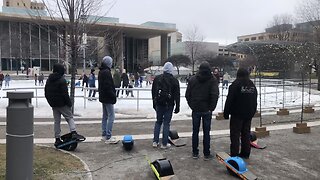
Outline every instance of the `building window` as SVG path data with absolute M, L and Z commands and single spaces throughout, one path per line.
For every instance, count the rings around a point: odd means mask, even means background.
M 25 2 L 24 4 L 23 2 L 24 6 L 25 8 L 26 6 Z
M 245 38 L 244 42 L 245 41 L 249 41 L 249 38 Z
M 219 49 L 219 51 L 223 51 L 223 49 Z
M 255 37 L 251 37 L 251 40 L 254 41 L 258 38 Z
M 19 6 L 19 2 L 17 2 L 17 6 Z
M 9 2 L 7 0 L 6 5 L 8 8 L 9 6 Z
M 265 38 L 263 36 L 259 36 L 258 38 L 259 40 L 263 40 Z

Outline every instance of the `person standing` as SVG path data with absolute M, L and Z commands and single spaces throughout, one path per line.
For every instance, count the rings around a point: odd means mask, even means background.
M 228 88 L 228 84 L 231 78 L 229 74 L 228 73 L 227 71 L 223 76 L 223 81 L 222 86 L 224 89 L 224 86 L 227 90 Z
M 154 80 L 152 87 L 152 91 L 153 107 L 156 112 L 157 121 L 156 119 L 154 128 L 153 147 L 157 147 L 159 144 L 159 138 L 160 130 L 163 123 L 163 132 L 161 148 L 164 149 L 168 148 L 171 146 L 168 142 L 169 131 L 170 129 L 170 124 L 174 107 L 175 106 L 174 114 L 179 113 L 180 107 L 180 88 L 179 81 L 172 75 L 173 71 L 173 66 L 171 62 L 166 62 L 163 67 L 163 74 L 157 76 Z
M 94 72 L 95 72 L 95 69 L 91 69 L 91 72 L 88 79 L 89 88 L 94 88 L 96 87 L 95 83 L 96 79 Z M 89 92 L 89 101 L 95 100 L 97 99 L 94 99 L 96 92 L 96 90 L 92 89 L 90 89 Z
M 113 79 L 115 86 L 115 88 L 120 88 L 121 84 L 121 77 L 119 69 L 116 69 L 113 75 Z M 119 94 L 120 90 L 116 90 L 116 96 L 119 97 Z
M 37 74 L 34 74 L 34 78 L 35 86 L 37 86 L 37 83 L 38 79 Z
M 9 87 L 9 82 L 10 84 L 11 79 L 10 75 L 7 73 L 4 78 L 5 82 L 5 87 Z
M 42 72 L 40 76 L 38 76 L 39 86 L 43 86 L 44 84 L 43 80 L 44 82 L 44 76 Z
M 213 75 L 214 75 L 218 82 L 218 86 L 220 82 L 220 74 L 218 69 L 214 69 Z
M 61 120 L 61 115 L 63 115 L 69 126 L 69 129 L 72 135 L 72 138 L 75 139 L 84 138 L 76 132 L 76 128 L 71 108 L 72 104 L 69 96 L 68 91 L 67 83 L 64 77 L 65 69 L 63 65 L 61 64 L 55 64 L 53 67 L 53 72 L 54 73 L 50 74 L 45 86 L 45 97 L 47 101 L 52 108 L 54 120 L 54 128 L 55 144 L 54 142 L 55 147 L 63 143 L 62 142 L 60 138 L 61 136 L 61 126 L 60 128 Z
M 112 137 L 112 133 L 113 123 L 115 118 L 114 105 L 116 102 L 116 92 L 114 82 L 111 75 L 112 59 L 110 56 L 105 56 L 102 61 L 100 69 L 98 76 L 98 82 L 99 100 L 102 104 L 102 109 L 103 113 L 102 120 L 102 140 L 106 142 L 107 143 L 111 143 L 111 144 L 119 142 L 115 139 L 117 138 Z
M 210 151 L 210 135 L 212 116 L 212 111 L 214 111 L 216 107 L 219 96 L 218 82 L 212 73 L 209 63 L 205 61 L 201 63 L 198 71 L 195 76 L 193 76 L 189 79 L 185 95 L 187 102 L 189 106 L 192 110 L 192 122 L 193 126 L 192 141 L 192 155 L 194 159 L 199 159 L 199 151 L 198 147 L 199 141 L 199 132 L 201 121 L 202 119 L 203 139 L 203 148 L 204 160 L 209 160 L 213 158 L 213 157 Z
M 122 86 L 122 88 L 126 88 L 127 90 L 129 83 L 129 78 L 127 74 L 125 69 L 123 69 L 123 72 L 121 76 Z M 128 97 L 128 90 L 125 91 L 127 92 L 125 92 Z M 123 89 L 121 95 L 123 95 L 124 90 Z
M 231 115 L 230 124 L 230 138 L 231 142 L 230 149 L 230 156 L 239 156 L 243 158 L 249 158 L 251 150 L 250 141 L 250 134 L 251 122 L 253 117 L 256 112 L 257 108 L 257 90 L 253 82 L 249 78 L 249 71 L 241 67 L 237 72 L 237 76 L 235 81 L 230 85 L 229 90 L 226 101 L 224 111 L 224 118 L 229 120 L 229 115 Z M 240 138 L 241 136 L 241 151 L 239 154 Z
M 1 70 L 0 72 L 0 89 L 2 89 L 3 79 L 4 81 L 4 76 Z
M 82 79 L 82 92 L 85 84 L 86 89 L 88 86 L 88 77 L 84 72 Z

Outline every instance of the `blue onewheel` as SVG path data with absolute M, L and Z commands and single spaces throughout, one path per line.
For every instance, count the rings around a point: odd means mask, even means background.
M 244 160 L 242 158 L 238 157 L 231 157 L 227 159 L 226 158 L 225 162 L 232 167 L 240 174 L 242 174 L 248 171 L 247 167 L 246 169 L 246 164 Z

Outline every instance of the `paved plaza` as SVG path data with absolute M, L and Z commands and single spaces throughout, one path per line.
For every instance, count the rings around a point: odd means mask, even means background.
M 191 139 L 192 123 L 191 118 L 177 118 L 172 121 L 171 128 L 178 130 L 180 136 L 187 139 L 187 145 L 183 147 L 173 147 L 166 150 L 152 148 L 153 127 L 155 119 L 149 119 L 142 116 L 131 116 L 122 117 L 118 114 L 114 126 L 113 133 L 117 138 L 122 139 L 123 135 L 131 134 L 135 140 L 133 150 L 129 152 L 123 150 L 121 142 L 116 145 L 106 144 L 100 141 L 100 118 L 84 119 L 78 118 L 76 120 L 78 132 L 88 137 L 87 141 L 79 145 L 74 154 L 82 159 L 88 166 L 91 171 L 90 173 L 80 172 L 71 172 L 74 173 L 83 173 L 83 179 L 90 179 L 91 176 L 93 180 L 114 179 L 150 180 L 155 178 L 145 159 L 146 156 L 152 159 L 165 157 L 171 161 L 176 177 L 175 179 L 192 180 L 197 179 L 201 180 L 212 179 L 236 179 L 227 173 L 226 168 L 215 159 L 208 161 L 203 161 L 203 155 L 197 160 L 192 159 L 191 154 Z M 263 150 L 253 149 L 250 159 L 246 161 L 250 170 L 260 179 L 319 179 L 320 175 L 320 159 L 319 155 L 320 143 L 319 139 L 320 135 L 320 123 L 319 119 L 320 111 L 313 114 L 305 114 L 305 118 L 311 127 L 311 134 L 296 134 L 292 132 L 292 127 L 299 121 L 300 113 L 293 113 L 288 116 L 266 115 L 263 116 L 263 123 L 270 131 L 270 136 L 260 140 L 267 144 L 267 148 Z M 212 130 L 211 149 L 212 153 L 223 151 L 229 152 L 229 146 L 230 142 L 228 129 L 229 121 L 225 120 L 220 121 L 214 120 L 212 124 Z M 39 118 L 35 117 L 34 127 L 35 143 L 48 145 L 53 147 L 53 140 L 52 136 L 53 128 L 53 120 L 49 118 Z M 1 118 L 0 123 L 0 144 L 5 142 L 6 127 L 5 118 Z M 254 117 L 252 127 L 259 126 L 259 119 Z M 67 132 L 67 126 L 64 122 L 62 126 L 63 132 Z M 200 141 L 200 152 L 202 152 L 202 141 Z

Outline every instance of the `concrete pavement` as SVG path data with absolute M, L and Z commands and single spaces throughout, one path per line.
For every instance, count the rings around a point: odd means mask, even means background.
M 203 155 L 197 160 L 192 159 L 191 154 L 191 118 L 173 120 L 171 127 L 178 130 L 181 136 L 187 137 L 187 145 L 183 147 L 173 147 L 167 150 L 156 149 L 152 148 L 152 136 L 154 119 L 133 119 L 117 119 L 114 125 L 114 129 L 113 134 L 119 138 L 126 134 L 132 134 L 136 138 L 134 148 L 130 153 L 123 150 L 121 142 L 116 145 L 105 144 L 99 140 L 100 136 L 100 118 L 95 118 L 87 120 L 81 119 L 76 120 L 78 131 L 88 137 L 88 142 L 80 144 L 74 154 L 79 157 L 88 164 L 94 180 L 115 179 L 150 180 L 155 178 L 150 169 L 145 158 L 146 155 L 152 159 L 164 157 L 168 158 L 172 163 L 177 179 L 190 180 L 197 179 L 201 180 L 212 179 L 236 179 L 227 173 L 225 167 L 218 163 L 216 159 L 209 161 L 203 161 Z M 260 179 L 320 179 L 320 158 L 319 154 L 320 146 L 320 122 L 318 119 L 320 112 L 317 111 L 313 114 L 305 114 L 305 118 L 312 126 L 310 134 L 293 134 L 292 127 L 294 123 L 299 121 L 300 116 L 299 112 L 288 116 L 279 116 L 273 115 L 263 116 L 263 124 L 271 130 L 270 136 L 261 140 L 269 146 L 263 150 L 252 149 L 251 157 L 247 161 L 249 169 Z M 212 133 L 211 146 L 212 153 L 222 151 L 229 152 L 229 146 L 230 142 L 228 132 L 228 128 L 229 120 L 218 121 L 214 120 L 212 124 Z M 52 146 L 53 138 L 53 126 L 49 119 L 35 119 L 35 142 L 41 142 Z M 0 143 L 3 143 L 5 138 L 5 119 L 0 119 Z M 259 126 L 259 119 L 255 118 L 252 123 L 252 127 Z M 68 131 L 67 124 L 62 125 L 63 133 Z M 200 152 L 202 152 L 202 141 L 200 141 Z

